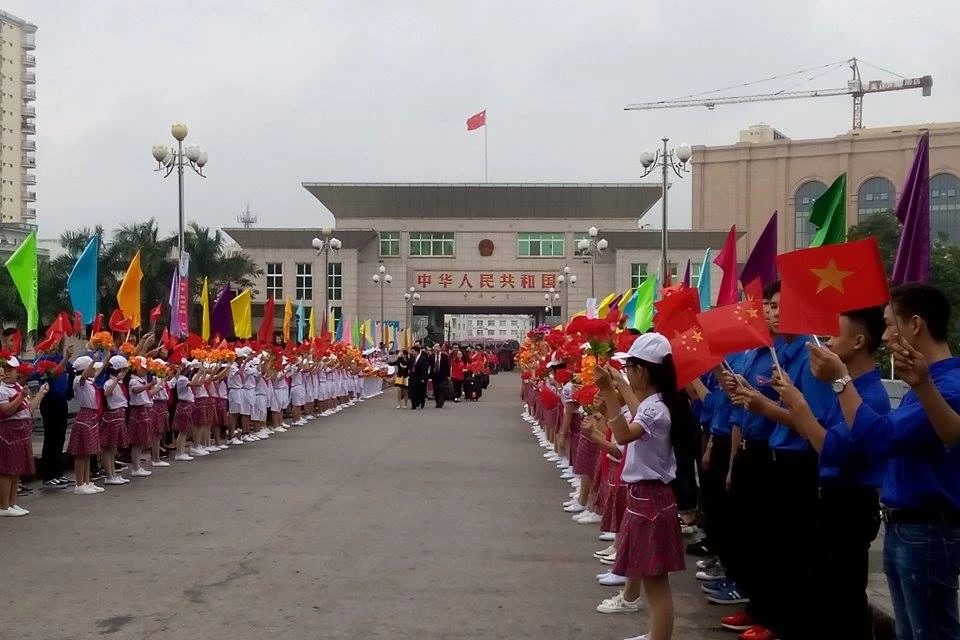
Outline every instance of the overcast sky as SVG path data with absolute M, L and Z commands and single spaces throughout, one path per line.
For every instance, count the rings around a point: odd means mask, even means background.
M 611 182 L 639 180 L 639 152 L 665 136 L 692 144 L 731 144 L 745 125 L 765 121 L 794 138 L 833 136 L 850 129 L 851 99 L 844 97 L 692 109 L 624 112 L 625 103 L 682 96 L 856 57 L 906 76 L 934 75 L 933 97 L 914 91 L 866 96 L 865 126 L 960 120 L 955 28 L 960 12 L 957 0 L 921 0 L 909 9 L 899 0 L 798 0 L 791 2 L 640 1 L 480 0 L 325 1 L 171 0 L 156 2 L 120 0 L 5 0 L 2 8 L 37 24 L 38 220 L 42 239 L 83 224 L 158 218 L 166 231 L 176 229 L 176 184 L 152 172 L 151 144 L 170 139 L 169 123 L 181 119 L 209 154 L 208 179 L 187 175 L 186 216 L 212 226 L 233 226 L 248 200 L 263 226 L 321 226 L 330 218 L 300 185 L 302 181 L 387 182 L 481 182 L 483 131 L 465 132 L 465 118 L 484 108 L 488 109 L 490 182 Z M 671 189 L 672 227 L 689 225 L 689 178 Z M 843 67 L 799 88 L 845 87 L 848 71 Z M 756 87 L 762 91 L 788 88 L 797 79 Z M 863 67 L 864 79 L 891 79 L 888 75 Z

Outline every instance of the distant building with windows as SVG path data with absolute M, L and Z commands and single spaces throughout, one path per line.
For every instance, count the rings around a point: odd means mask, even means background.
M 36 165 L 36 110 L 34 104 L 36 97 L 36 59 L 33 52 L 36 47 L 36 26 L 7 12 L 0 11 L 0 222 L 36 224 L 36 176 L 34 172 Z
M 741 259 L 759 235 L 771 214 L 779 211 L 779 245 L 781 251 L 808 246 L 816 229 L 808 221 L 811 205 L 841 173 L 847 172 L 847 225 L 851 226 L 872 213 L 895 208 L 898 195 L 913 160 L 918 137 L 926 130 L 930 130 L 930 208 L 932 237 L 945 237 L 952 243 L 960 243 L 960 122 L 856 130 L 831 138 L 792 140 L 767 125 L 755 125 L 741 132 L 739 143 L 726 146 L 693 146 L 692 169 L 692 225 L 694 229 L 728 228 L 733 224 L 746 233 L 740 243 Z
M 510 340 L 522 341 L 525 336 L 533 328 L 533 321 L 530 315 L 520 314 L 502 314 L 498 315 L 480 314 L 461 314 L 457 315 L 447 315 L 444 321 L 444 327 L 448 340 L 454 342 L 468 342 L 473 339 L 480 338 L 505 341 Z
M 444 331 L 447 318 L 457 318 L 458 336 L 478 327 L 469 320 L 492 314 L 507 321 L 524 316 L 532 322 L 557 321 L 569 312 L 583 309 L 592 287 L 597 297 L 626 289 L 658 270 L 660 257 L 660 230 L 639 229 L 639 219 L 660 200 L 660 184 L 374 184 L 306 183 L 302 185 L 337 219 L 333 235 L 343 243 L 340 252 L 330 255 L 327 274 L 322 273 L 324 261 L 311 247 L 311 240 L 320 234 L 320 215 L 314 226 L 287 229 L 233 228 L 223 229 L 262 270 L 254 295 L 256 315 L 268 296 L 278 300 L 304 301 L 306 307 L 322 301 L 324 285 L 333 317 L 348 315 L 379 320 L 382 289 L 371 281 L 381 263 L 393 280 L 382 295 L 384 320 L 422 332 L 428 325 Z M 720 249 L 727 231 L 719 227 L 713 230 L 681 230 L 669 232 L 671 271 L 680 275 L 690 258 L 696 285 L 706 247 Z M 577 253 L 576 245 L 593 225 L 610 246 L 596 261 Z M 513 325 L 483 327 L 484 337 L 511 338 Z M 558 279 L 566 265 L 577 278 L 576 285 L 565 290 Z M 413 287 L 421 299 L 407 303 L 402 295 Z M 718 269 L 711 282 L 717 287 L 721 278 Z

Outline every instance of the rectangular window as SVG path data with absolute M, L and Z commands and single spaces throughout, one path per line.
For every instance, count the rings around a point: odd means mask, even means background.
M 327 282 L 327 301 L 337 301 L 342 300 L 342 283 L 343 279 L 342 270 L 342 263 L 337 262 L 328 263 Z
M 696 263 L 692 263 L 691 272 L 691 286 L 698 286 L 703 267 L 703 263 L 698 263 L 694 262 Z
M 389 232 L 379 232 L 379 253 L 380 257 L 400 257 L 400 232 L 394 231 Z
M 492 327 L 495 326 L 495 321 L 491 319 L 489 320 L 487 320 L 487 325 L 488 327 Z
M 409 246 L 411 256 L 420 257 L 454 257 L 455 253 L 454 234 L 451 232 L 411 232 Z
M 561 257 L 565 256 L 564 245 L 564 232 L 519 232 L 517 236 L 517 257 Z
M 487 330 L 487 335 L 492 337 L 493 336 L 496 334 L 495 330 L 490 329 L 492 330 Z
M 334 330 L 338 326 L 342 318 L 342 306 L 331 306 L 330 308 L 331 314 L 333 318 L 334 324 Z
M 312 300 L 313 289 L 312 270 L 312 263 L 296 263 L 296 300 Z
M 283 291 L 283 267 L 282 263 L 266 263 L 266 296 L 275 300 L 282 300 L 284 296 Z
M 647 264 L 643 263 L 633 263 L 631 266 L 631 288 L 637 288 L 640 286 L 647 275 Z

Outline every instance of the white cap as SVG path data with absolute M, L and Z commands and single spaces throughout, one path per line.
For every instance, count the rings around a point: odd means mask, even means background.
M 113 355 L 109 360 L 110 366 L 117 370 L 124 369 L 129 366 L 127 359 L 121 355 Z
M 75 371 L 83 371 L 93 363 L 93 359 L 91 357 L 83 355 L 85 356 L 80 356 L 73 361 L 73 367 Z
M 235 348 L 235 354 L 241 358 L 245 358 L 253 354 L 253 349 L 248 346 L 241 347 Z
M 18 358 L 15 356 L 11 356 L 6 360 L 6 364 L 11 367 L 15 368 L 20 366 L 20 362 Z
M 623 362 L 630 358 L 634 358 L 657 364 L 661 364 L 666 356 L 671 354 L 672 350 L 669 341 L 662 334 L 656 333 L 646 333 L 637 337 L 627 352 L 619 352 L 613 355 L 613 359 Z
M 143 368 L 147 368 L 147 359 L 143 356 L 135 356 L 131 359 L 131 363 L 135 366 Z

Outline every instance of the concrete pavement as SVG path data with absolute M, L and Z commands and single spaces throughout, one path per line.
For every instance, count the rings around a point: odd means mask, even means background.
M 448 404 L 441 410 L 395 411 L 392 392 L 285 434 L 168 468 L 96 496 L 38 492 L 20 502 L 33 513 L 23 518 L 0 520 L 0 639 L 51 640 L 97 637 L 178 640 L 293 638 L 469 638 L 620 639 L 647 631 L 647 615 L 600 615 L 593 608 L 616 590 L 598 586 L 593 578 L 603 567 L 589 556 L 602 546 L 595 527 L 573 524 L 560 507 L 569 489 L 545 460 L 518 412 L 519 376 L 501 373 L 479 403 Z M 717 628 L 716 620 L 727 609 L 705 605 L 690 571 L 675 576 L 678 639 L 735 638 Z

